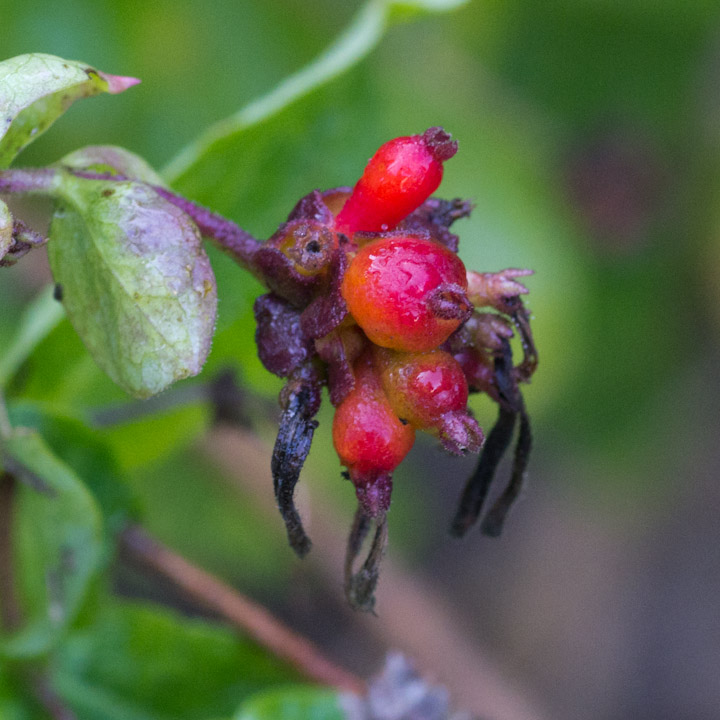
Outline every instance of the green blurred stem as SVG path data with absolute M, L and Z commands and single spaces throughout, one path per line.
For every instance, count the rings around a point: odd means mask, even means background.
M 340 75 L 366 56 L 379 42 L 388 23 L 392 5 L 384 0 L 370 0 L 360 10 L 343 33 L 321 54 L 312 62 L 286 79 L 265 95 L 251 102 L 232 115 L 212 125 L 195 140 L 189 144 L 163 169 L 162 174 L 168 182 L 172 183 L 189 171 L 214 144 L 270 117 L 288 105 Z
M 278 658 L 287 662 L 307 678 L 317 683 L 362 695 L 366 691 L 365 684 L 360 678 L 341 668 L 322 655 L 319 649 L 308 640 L 286 627 L 263 607 L 255 603 L 207 572 L 193 565 L 187 560 L 151 537 L 141 526 L 131 526 L 124 531 L 121 537 L 121 545 L 126 553 L 169 579 L 205 607 L 218 613 L 230 623 L 248 635 Z
M 53 286 L 46 286 L 22 314 L 19 327 L 15 336 L 9 344 L 0 358 L 0 393 L 37 346 L 57 325 L 64 316 L 63 306 L 53 298 Z M 0 404 L 0 434 L 2 431 L 2 408 Z

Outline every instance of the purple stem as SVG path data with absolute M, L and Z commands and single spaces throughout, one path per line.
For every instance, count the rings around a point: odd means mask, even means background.
M 50 188 L 56 172 L 53 168 L 40 168 L 34 169 L 17 169 L 0 171 L 0 193 L 24 193 L 41 192 Z
M 260 241 L 233 222 L 164 188 L 157 186 L 151 186 L 159 195 L 183 211 L 193 219 L 202 234 L 212 240 L 223 250 L 229 253 L 241 265 L 250 268 L 254 254 L 263 245 Z
M 251 269 L 253 255 L 263 245 L 260 241 L 233 222 L 171 191 L 157 185 L 149 185 L 157 194 L 180 209 L 193 219 L 203 236 L 213 241 L 223 250 L 227 252 L 240 264 L 246 268 Z M 16 169 L 0 171 L 0 193 L 26 193 L 47 191 L 51 186 L 57 170 L 53 168 L 40 168 L 38 169 Z M 81 171 L 73 171 L 74 176 L 91 180 L 124 181 L 132 179 L 122 175 Z

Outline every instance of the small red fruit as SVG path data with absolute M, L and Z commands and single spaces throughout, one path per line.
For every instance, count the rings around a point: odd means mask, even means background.
M 465 293 L 467 286 L 466 271 L 463 263 L 456 255 L 444 247 L 428 239 L 410 236 L 398 236 L 378 239 L 362 247 L 350 264 L 344 278 L 341 291 L 351 314 L 372 342 L 383 347 L 407 351 L 422 351 L 434 349 L 447 339 L 473 310 Z
M 467 414 L 468 385 L 462 367 L 449 353 L 439 350 L 422 353 L 405 353 L 378 349 L 375 354 L 382 385 L 390 404 L 398 416 L 417 428 L 438 436 L 445 447 L 453 453 L 477 452 L 483 441 L 483 435 L 476 421 Z
M 333 442 L 342 464 L 346 466 L 360 502 L 366 514 L 372 518 L 386 512 L 390 504 L 391 474 L 408 453 L 414 442 L 414 428 L 400 421 L 385 396 L 372 364 L 372 355 L 366 352 L 355 364 L 355 387 L 337 408 L 333 422 Z
M 380 232 L 394 228 L 399 222 L 416 209 L 436 190 L 442 180 L 443 162 L 453 156 L 457 150 L 457 145 L 443 129 L 435 127 L 428 130 L 424 134 L 396 138 L 382 145 L 368 163 L 363 174 L 336 219 L 335 229 L 348 235 L 358 232 Z

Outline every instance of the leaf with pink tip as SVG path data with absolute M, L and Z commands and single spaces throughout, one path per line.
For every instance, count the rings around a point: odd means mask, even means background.
M 138 84 L 142 81 L 137 78 L 129 76 L 119 76 L 105 73 L 98 71 L 98 75 L 107 82 L 108 86 L 107 91 L 111 94 L 118 94 Z
M 78 99 L 95 95 L 103 92 L 118 93 L 138 83 L 138 79 L 105 74 L 83 63 L 67 60 L 51 55 L 37 53 L 22 55 L 0 62 L 0 168 L 7 168 L 23 148 L 39 136 Z

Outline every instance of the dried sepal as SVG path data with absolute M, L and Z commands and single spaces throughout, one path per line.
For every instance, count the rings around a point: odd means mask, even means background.
M 282 410 L 278 433 L 273 452 L 271 464 L 275 495 L 281 515 L 285 523 L 289 544 L 298 556 L 302 557 L 308 553 L 311 547 L 311 542 L 305 531 L 300 517 L 294 503 L 294 491 L 303 466 L 309 452 L 313 436 L 318 423 L 313 419 L 320 406 L 321 381 L 316 368 L 312 363 L 308 363 L 297 369 L 281 392 L 280 399 Z
M 372 518 L 367 515 L 361 505 L 357 510 L 348 541 L 344 570 L 345 580 L 344 587 L 346 597 L 353 609 L 366 612 L 374 612 L 375 602 L 375 592 L 379 579 L 381 563 L 387 544 L 388 535 L 386 514 L 384 513 Z M 354 570 L 355 562 L 360 554 L 363 544 L 374 523 L 375 530 L 367 556 L 358 570 Z
M 310 358 L 314 351 L 311 342 L 302 331 L 299 312 L 285 300 L 272 293 L 257 297 L 253 308 L 256 321 L 256 341 L 259 357 L 265 368 L 279 377 L 287 377 L 298 367 Z

